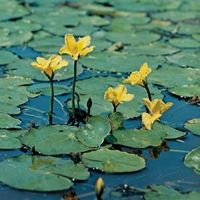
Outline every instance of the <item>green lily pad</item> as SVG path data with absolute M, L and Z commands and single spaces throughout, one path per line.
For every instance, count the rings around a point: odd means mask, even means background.
M 151 146 L 160 146 L 165 136 L 165 133 L 160 131 L 161 130 L 155 131 L 142 130 L 132 129 L 120 129 L 122 130 L 117 130 L 112 133 L 112 135 L 107 138 L 107 141 L 113 144 L 116 144 L 133 148 L 145 148 Z
M 133 148 L 145 148 L 150 146 L 154 146 L 155 147 L 161 145 L 162 141 L 165 139 L 175 139 L 181 137 L 185 135 L 185 133 L 172 128 L 167 125 L 164 125 L 159 123 L 155 123 L 153 126 L 152 130 L 148 130 L 128 129 L 121 129 L 114 131 L 111 135 L 106 138 L 107 141 L 113 144 L 116 144 Z
M 4 20 L 12 19 L 25 16 L 25 15 L 29 14 L 29 13 L 28 9 L 18 3 L 17 1 L 13 0 L 8 0 L 10 1 L 5 0 L 1 0 L 0 13 L 0 19 L 1 21 Z
M 169 66 L 162 66 L 162 67 L 154 71 L 150 74 L 149 79 L 153 84 L 158 84 L 163 86 L 167 88 L 172 88 L 176 86 L 181 86 L 188 85 L 199 84 L 200 69 L 185 68 Z M 175 76 L 176 78 L 173 77 Z M 166 75 L 167 73 L 167 77 Z
M 91 114 L 94 115 L 98 115 L 104 112 L 106 113 L 110 113 L 113 109 L 113 107 L 111 103 L 105 100 L 104 99 L 104 94 L 108 87 L 110 86 L 115 87 L 123 81 L 121 78 L 107 77 L 101 77 L 97 78 L 92 78 L 80 81 L 78 81 L 76 87 L 76 91 L 80 96 L 80 104 L 83 108 L 87 109 L 86 107 L 87 101 L 90 97 L 92 100 L 93 104 L 91 110 Z M 118 110 L 116 110 L 120 112 L 124 115 L 125 119 L 139 116 L 145 110 L 143 104 L 143 98 L 148 96 L 147 95 L 144 89 L 144 88 L 138 86 L 138 87 L 127 85 L 128 93 L 136 95 L 135 96 L 135 97 L 132 101 L 123 103 L 124 104 L 119 105 Z M 153 98 L 162 98 L 163 97 L 160 90 L 156 88 L 151 86 L 150 89 L 152 93 Z M 71 105 L 71 102 L 69 101 L 69 105 Z
M 1 47 L 5 47 L 9 46 L 8 47 L 12 46 L 21 45 L 29 41 L 29 39 L 30 41 L 33 35 L 32 32 L 28 31 L 16 31 L 18 32 L 13 32 L 9 34 L 7 33 L 5 34 L 0 37 L 0 45 Z
M 109 26 L 107 27 L 108 31 L 115 32 L 119 32 L 123 33 L 128 31 L 132 31 L 133 29 L 133 25 L 142 24 L 146 24 L 150 19 L 143 13 L 131 13 L 131 15 L 130 16 L 120 17 L 116 17 L 112 19 Z
M 21 122 L 20 120 L 16 119 L 5 113 L 0 113 L 0 120 L 1 118 L 0 123 L 0 128 L 8 129 L 11 128 L 20 128 L 19 126 Z
M 170 125 L 157 123 L 154 125 L 155 129 L 159 130 L 159 129 L 163 131 L 165 133 L 166 133 L 165 139 L 175 139 L 183 137 L 187 134 L 186 133 L 178 130 L 169 126 Z
M 3 50 L 1 50 L 0 53 L 0 65 L 4 65 L 12 62 L 18 59 L 18 57 L 10 52 Z
M 151 43 L 147 45 L 136 47 L 133 46 L 132 48 L 130 45 L 129 51 L 132 52 L 137 55 L 144 55 L 157 56 L 154 59 L 159 55 L 167 55 L 174 54 L 174 53 L 179 51 L 179 50 L 175 48 L 165 44 L 165 43 L 158 42 L 156 43 Z M 148 62 L 148 60 L 145 61 Z
M 51 91 L 50 84 L 48 83 L 37 83 L 39 84 L 34 84 L 28 87 L 27 90 L 32 93 L 35 94 L 40 94 L 44 95 L 51 96 Z M 54 83 L 54 95 L 62 95 L 70 92 L 71 90 L 67 87 L 63 85 L 57 84 Z
M 195 19 L 195 18 L 199 17 L 199 13 L 192 11 L 183 11 L 185 12 L 176 10 L 174 11 L 168 11 L 152 14 L 152 17 L 157 19 L 170 20 L 175 22 L 179 22 L 185 20 L 191 19 Z
M 200 195 L 200 193 L 198 192 L 197 192 L 181 193 L 178 191 L 172 188 L 166 186 L 160 185 L 153 185 L 149 187 L 149 191 L 145 193 L 144 198 L 146 200 L 166 200 L 170 199 L 177 200 L 181 200 L 185 199 L 190 200 L 198 200 Z
M 19 189 L 35 191 L 41 191 L 46 192 L 64 190 L 69 188 L 73 186 L 73 182 L 66 177 L 78 179 L 83 180 L 88 178 L 89 174 L 85 168 L 81 165 L 75 165 L 72 161 L 48 156 L 47 157 L 39 156 L 21 155 L 15 157 L 6 159 L 0 163 L 1 168 L 0 177 L 0 181 L 12 187 Z
M 14 76 L 22 76 L 26 78 L 30 78 L 35 80 L 44 81 L 48 81 L 48 78 L 40 71 L 31 66 L 31 63 L 34 61 L 29 59 L 23 60 L 19 59 L 14 63 L 12 63 L 7 66 L 7 74 Z M 68 66 L 65 67 L 55 72 L 54 80 L 61 80 L 73 77 L 73 70 L 72 61 L 70 61 Z M 78 66 L 77 74 L 83 73 L 82 72 L 83 70 L 81 66 Z
M 0 111 L 1 113 L 14 114 L 12 115 L 20 114 L 21 111 L 19 107 L 16 106 L 18 105 L 12 105 L 5 102 L 1 102 L 0 105 Z
M 107 19 L 97 16 L 83 16 L 85 17 L 81 17 L 80 22 L 81 24 L 86 25 L 90 24 L 94 26 L 101 26 L 99 27 L 105 26 L 111 23 L 110 22 L 108 19 Z
M 200 118 L 195 118 L 197 119 L 193 119 L 186 122 L 188 123 L 185 123 L 184 127 L 188 130 L 194 134 L 199 135 L 200 135 Z
M 159 40 L 160 36 L 160 35 L 146 31 L 141 31 L 143 32 L 130 33 L 124 32 L 126 33 L 116 32 L 108 32 L 106 35 L 106 39 L 107 39 L 113 42 L 121 42 L 125 44 L 132 44 L 133 46 L 137 45 L 141 45 L 148 44 L 151 42 L 158 40 Z
M 12 21 L 0 22 L 0 27 L 6 29 L 10 31 L 8 32 L 16 32 L 21 31 L 25 32 L 36 31 L 41 29 L 41 25 L 40 24 L 31 22 L 30 20 L 22 19 L 23 20 Z
M 180 52 L 180 53 L 172 55 L 173 56 L 168 56 L 167 59 L 170 63 L 172 63 L 176 64 L 180 66 L 187 67 L 193 67 L 198 68 L 200 67 L 199 62 L 200 64 L 200 56 L 194 52 Z
M 108 119 L 104 118 L 100 116 L 95 116 L 91 118 L 90 118 L 87 124 L 76 132 L 76 135 L 79 141 L 83 144 L 89 147 L 97 147 L 101 145 L 104 141 L 104 139 L 110 132 L 111 128 Z
M 94 168 L 108 173 L 117 173 L 134 172 L 142 169 L 145 168 L 145 160 L 137 155 L 131 154 L 125 152 L 121 152 L 117 150 L 111 150 L 103 148 L 98 150 L 87 153 L 82 154 L 82 160 L 83 164 L 90 168 Z
M 26 134 L 21 138 L 22 143 L 30 147 L 35 147 L 35 150 L 43 154 L 48 155 L 53 155 L 66 154 L 73 153 L 82 152 L 90 150 L 90 148 L 89 148 L 81 143 L 80 143 L 76 137 L 76 131 L 78 130 L 77 128 L 65 125 L 57 125 L 53 126 L 42 126 L 38 128 L 33 128 Z
M 11 114 L 18 114 L 20 113 L 20 109 L 16 106 L 18 106 L 27 102 L 29 97 L 34 97 L 37 95 L 29 93 L 23 85 L 27 85 L 31 83 L 30 79 L 26 79 L 22 77 L 14 77 L 6 76 L 8 77 L 0 78 L 0 92 L 2 95 L 0 99 L 0 113 Z
M 21 142 L 19 138 L 20 136 L 21 135 L 28 131 L 26 130 L 10 130 L 0 129 L 0 149 L 17 149 L 21 147 Z
M 199 84 L 189 84 L 187 85 L 182 85 L 176 86 L 172 88 L 171 87 L 168 91 L 173 94 L 180 96 L 188 97 L 199 96 Z
M 26 45 L 32 48 L 36 51 L 48 53 L 53 53 L 57 54 L 59 50 L 64 43 L 64 39 L 61 37 L 54 36 L 52 37 L 43 38 L 31 41 Z
M 58 8 L 60 9 L 50 8 L 46 7 L 37 7 L 33 8 L 32 6 L 32 10 L 34 10 L 34 13 L 25 18 L 27 19 L 34 22 L 38 23 L 44 26 L 48 26 L 55 25 L 59 24 L 63 26 L 77 26 L 80 20 L 79 15 L 78 17 L 79 11 L 76 9 L 72 9 L 65 6 L 61 7 Z M 48 2 L 47 4 L 49 4 Z M 42 19 L 44 20 L 41 20 Z
M 20 86 L 29 85 L 32 83 L 32 80 L 30 79 L 18 76 L 7 76 L 3 78 L 0 78 L 0 88 L 8 88 L 12 89 L 16 87 L 16 86 Z
M 200 43 L 199 42 L 192 39 L 186 38 L 173 38 L 175 39 L 171 39 L 169 42 L 170 45 L 180 48 L 185 48 L 183 49 L 188 48 L 198 48 L 200 47 Z
M 200 147 L 198 147 L 194 149 L 188 153 L 185 157 L 184 163 L 187 167 L 192 168 L 195 172 L 196 173 L 199 175 L 200 175 Z
M 79 61 L 83 66 L 92 69 L 101 71 L 118 72 L 130 72 L 138 70 L 138 69 L 142 63 L 148 62 L 149 66 L 153 68 L 155 68 L 159 65 L 160 65 L 165 62 L 164 58 L 158 56 L 154 58 L 155 57 L 143 56 L 138 56 L 134 55 L 131 53 L 127 53 L 107 52 L 97 52 L 82 58 Z

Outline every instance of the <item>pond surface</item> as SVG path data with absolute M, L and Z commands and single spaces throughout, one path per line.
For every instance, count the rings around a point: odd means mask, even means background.
M 142 63 L 148 62 L 154 71 L 149 79 L 153 86 L 156 95 L 161 96 L 165 102 L 173 102 L 173 106 L 161 117 L 160 122 L 186 133 L 184 137 L 168 140 L 164 139 L 161 146 L 142 149 L 125 147 L 121 145 L 113 145 L 113 149 L 139 155 L 145 159 L 146 163 L 145 169 L 132 173 L 112 174 L 104 173 L 90 168 L 90 178 L 86 181 L 76 181 L 71 189 L 57 192 L 34 192 L 15 189 L 4 184 L 0 183 L 0 200 L 46 200 L 56 200 L 60 199 L 69 192 L 75 192 L 80 199 L 95 199 L 95 183 L 98 177 L 102 177 L 105 183 L 103 199 L 142 199 L 142 196 L 131 193 L 127 186 L 145 189 L 148 185 L 165 185 L 182 192 L 200 191 L 200 176 L 191 169 L 185 166 L 183 162 L 186 154 L 200 145 L 199 135 L 194 134 L 186 129 L 184 125 L 188 120 L 200 118 L 200 108 L 197 102 L 192 104 L 187 100 L 199 95 L 199 77 L 200 73 L 199 68 L 200 31 L 198 26 L 200 20 L 198 3 L 194 1 L 187 2 L 183 0 L 164 2 L 141 0 L 137 1 L 125 0 L 127 1 L 85 0 L 80 2 L 59 0 L 55 1 L 23 0 L 16 1 L 12 0 L 13 7 L 17 9 L 16 16 L 8 12 L 9 4 L 5 5 L 4 17 L 0 16 L 0 26 L 2 30 L 2 37 L 0 33 L 0 78 L 4 79 L 8 75 L 12 77 L 19 76 L 33 80 L 32 86 L 42 83 L 47 83 L 38 71 L 29 71 L 27 67 L 36 57 L 56 53 L 63 42 L 64 34 L 68 32 L 78 36 L 91 35 L 96 47 L 95 52 L 79 61 L 78 88 L 84 87 L 89 90 L 91 86 L 87 86 L 86 80 L 94 80 L 99 77 L 109 78 L 114 77 L 120 81 L 131 72 L 138 69 Z M 21 121 L 20 127 L 24 129 L 29 128 L 34 124 L 35 126 L 48 125 L 48 115 L 50 98 L 46 90 L 38 94 L 31 90 L 28 82 L 27 90 L 34 94 L 34 98 L 27 95 L 29 100 L 15 106 L 20 108 L 20 113 L 6 113 Z M 66 124 L 69 118 L 69 114 L 66 109 L 72 95 L 68 92 L 61 92 L 61 95 L 56 95 L 55 102 L 54 116 L 53 120 L 54 124 Z M 125 129 L 141 128 L 141 111 L 133 107 L 134 116 L 130 118 L 128 113 L 123 113 L 124 106 L 121 112 L 126 116 L 123 125 Z M 17 148 L 12 150 L 2 149 L 0 153 L 0 161 L 17 155 L 30 154 Z M 54 82 L 59 86 L 65 86 L 69 89 L 72 83 L 72 72 L 67 70 L 67 77 L 61 73 L 60 80 Z M 98 105 L 103 103 L 102 107 L 108 108 L 107 104 L 103 102 L 103 92 L 99 91 L 101 98 Z M 93 113 L 99 115 L 99 107 L 95 103 Z M 99 81 L 92 87 L 94 91 L 103 82 Z M 96 93 L 91 93 L 91 99 L 95 98 Z M 68 156 L 63 155 L 62 158 L 69 160 Z M 112 78 L 111 86 L 116 83 Z M 102 110 L 101 113 L 105 114 L 108 110 Z M 20 28 L 24 32 L 22 38 Z M 3 51 L 13 53 L 8 55 Z M 84 94 L 80 97 L 84 99 Z M 6 129 L 2 125 L 1 129 Z M 13 21 L 15 25 L 10 24 Z

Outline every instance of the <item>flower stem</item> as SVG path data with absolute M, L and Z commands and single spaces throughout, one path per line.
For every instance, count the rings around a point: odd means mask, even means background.
M 148 84 L 145 80 L 144 83 L 143 81 L 144 87 L 147 93 L 149 100 L 152 101 L 152 98 L 151 93 L 149 89 Z
M 53 121 L 53 117 L 54 103 L 54 92 L 53 79 L 50 79 L 51 93 L 50 107 L 49 118 L 49 123 L 51 126 Z
M 113 108 L 113 109 L 114 114 L 117 110 L 118 105 L 116 105 L 113 103 L 112 102 Z
M 75 60 L 74 63 L 74 75 L 73 79 L 72 94 L 72 116 L 75 120 L 75 89 L 76 83 L 77 69 L 77 60 Z

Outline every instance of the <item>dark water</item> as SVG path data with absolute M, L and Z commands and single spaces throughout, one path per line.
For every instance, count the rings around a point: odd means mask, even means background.
M 169 151 L 161 152 L 158 158 L 154 159 L 150 156 L 149 149 L 147 149 L 142 152 L 142 156 L 146 159 L 146 168 L 140 172 L 124 174 L 108 174 L 92 171 L 89 180 L 84 182 L 76 182 L 73 189 L 82 199 L 95 199 L 94 193 L 94 186 L 96 179 L 100 176 L 104 179 L 106 187 L 104 197 L 107 199 L 122 199 L 121 197 L 113 196 L 111 191 L 115 187 L 126 184 L 137 187 L 143 188 L 148 185 L 153 184 L 166 184 L 182 191 L 190 191 L 195 190 L 200 191 L 200 177 L 197 175 L 190 169 L 184 166 L 183 161 L 185 154 L 194 148 L 200 145 L 199 137 L 192 134 L 188 133 L 184 140 L 167 141 L 167 145 L 170 147 Z M 188 104 L 185 100 L 176 98 L 176 97 L 166 92 L 165 95 L 165 101 L 170 101 L 174 103 L 174 106 L 168 111 L 165 114 L 161 119 L 162 122 L 169 124 L 173 127 L 184 130 L 183 123 L 190 119 L 200 117 L 200 107 Z M 22 127 L 26 128 L 30 123 L 43 124 L 48 124 L 48 120 L 47 113 L 49 109 L 49 96 L 40 96 L 31 100 L 26 104 L 21 106 L 23 112 L 16 117 L 22 120 Z M 56 200 L 61 199 L 62 195 L 68 191 L 55 192 L 49 193 L 32 192 L 17 190 L 1 184 L 0 187 L 0 200 Z M 62 106 L 66 100 L 70 95 L 64 95 L 62 96 L 57 96 L 56 99 L 55 108 L 56 118 L 54 118 L 54 123 L 63 124 L 68 120 L 68 113 L 65 112 Z M 28 48 L 14 47 L 9 49 L 23 58 L 34 58 L 40 54 L 37 53 Z M 0 160 L 9 157 L 21 154 L 20 150 L 12 150 L 10 151 L 1 151 L 0 156 Z M 141 124 L 139 119 L 133 120 L 126 120 L 123 125 L 128 128 L 140 127 Z M 107 73 L 100 74 L 95 72 L 85 71 L 79 77 L 79 79 L 102 75 L 107 77 Z M 70 80 L 58 82 L 61 84 L 69 85 L 72 81 Z M 126 197 L 126 199 L 133 199 L 133 197 Z

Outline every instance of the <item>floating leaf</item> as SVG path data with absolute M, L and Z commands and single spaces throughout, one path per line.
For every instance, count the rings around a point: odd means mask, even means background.
M 131 154 L 125 152 L 121 152 L 117 150 L 111 150 L 103 148 L 98 150 L 87 153 L 82 154 L 82 161 L 84 165 L 91 168 L 95 168 L 104 172 L 113 173 L 119 173 L 132 172 L 140 170 L 144 168 L 145 166 L 145 160 L 137 155 Z
M 190 200 L 195 200 L 199 199 L 200 193 L 198 192 L 180 193 L 179 191 L 175 190 L 172 188 L 166 186 L 158 185 L 153 185 L 149 187 L 149 191 L 145 193 L 144 198 L 146 200 L 166 200 L 170 199 L 177 200 L 181 200 L 185 199 Z
M 199 68 L 200 66 L 199 67 L 200 60 L 200 56 L 196 53 L 194 51 L 192 52 L 181 52 L 177 54 L 171 55 L 173 56 L 168 56 L 167 59 L 170 63 L 172 63 L 176 64 L 180 66 L 187 67 L 192 67 Z
M 184 85 L 176 86 L 172 88 L 169 89 L 169 93 L 170 91 L 173 95 L 174 94 L 181 96 L 188 97 L 198 96 L 199 94 L 199 84 L 191 84 L 187 85 Z
M 97 52 L 83 58 L 81 58 L 79 62 L 85 67 L 92 69 L 103 71 L 116 72 L 131 72 L 139 69 L 140 65 L 147 61 L 148 63 L 152 68 L 156 68 L 158 65 L 162 65 L 163 62 L 164 64 L 164 58 L 158 56 L 154 58 L 155 57 L 143 56 L 137 56 L 132 54 L 134 53 L 129 53 L 105 52 Z
M 152 130 L 146 130 L 140 129 L 142 130 L 134 129 L 121 129 L 114 131 L 111 135 L 107 137 L 107 141 L 111 143 L 134 148 L 145 148 L 150 146 L 154 146 L 155 147 L 161 145 L 164 139 L 175 139 L 181 137 L 185 135 L 186 134 L 182 132 L 172 128 L 167 125 L 164 125 L 159 123 L 155 123 Z
M 0 13 L 0 20 L 5 20 L 12 19 L 25 16 L 25 15 L 29 14 L 29 13 L 28 9 L 18 3 L 17 1 L 13 0 L 8 0 L 10 1 L 5 0 L 1 0 Z
M 20 135 L 24 134 L 27 130 L 10 130 L 0 129 L 0 149 L 17 149 L 21 147 L 21 142 L 19 138 Z
M 133 46 L 138 45 L 149 44 L 149 43 L 154 41 L 159 40 L 160 36 L 160 35 L 146 31 L 140 31 L 142 32 L 131 33 L 123 32 L 125 33 L 117 32 L 108 32 L 106 35 L 106 39 L 107 39 L 114 42 L 121 42 L 125 44 L 132 44 Z
M 43 154 L 48 155 L 54 155 L 65 154 L 81 152 L 87 151 L 90 149 L 89 148 L 78 141 L 76 137 L 75 133 L 77 130 L 77 128 L 71 126 L 63 125 L 57 125 L 53 126 L 42 126 L 38 128 L 33 128 L 26 134 L 21 138 L 22 143 L 32 148 L 34 146 L 35 150 Z
M 181 86 L 188 85 L 199 84 L 200 69 L 183 68 L 170 66 L 164 66 L 156 70 L 152 73 L 150 74 L 149 79 L 152 83 L 161 85 L 167 88 L 172 88 L 176 86 Z M 174 75 L 176 75 L 176 78 L 174 78 Z M 167 73 L 167 77 L 166 75 Z
M 200 175 L 200 147 L 198 147 L 194 149 L 188 153 L 185 157 L 184 164 L 188 167 L 193 169 L 196 173 Z
M 12 46 L 21 45 L 27 42 L 32 39 L 33 34 L 29 31 L 17 31 L 9 34 L 8 33 L 1 36 L 0 39 L 0 45 L 1 47 L 8 46 L 8 47 Z
M 0 65 L 4 65 L 12 62 L 18 59 L 18 57 L 10 52 L 3 50 L 1 50 L 0 53 Z
M 86 172 L 81 170 L 80 172 L 80 167 L 75 165 L 70 161 L 58 158 L 52 157 L 35 156 L 25 155 L 21 155 L 16 157 L 6 159 L 0 163 L 1 168 L 0 177 L 0 181 L 14 188 L 27 190 L 48 192 L 53 191 L 57 191 L 67 189 L 73 186 L 73 182 L 67 178 L 70 174 L 72 175 L 73 170 L 69 169 L 69 172 L 67 168 L 69 164 L 70 168 L 74 165 L 73 169 L 77 171 L 79 170 L 82 177 L 81 171 L 84 173 Z
M 177 22 L 189 19 L 194 19 L 198 17 L 199 15 L 199 13 L 192 11 L 183 11 L 185 12 L 176 10 L 174 11 L 168 11 L 156 13 L 152 15 L 153 18 L 166 20 L 170 20 L 176 22 Z
M 184 127 L 188 130 L 194 134 L 199 135 L 200 135 L 200 118 L 195 118 L 197 119 L 193 119 L 186 122 L 188 123 L 185 123 Z
M 186 48 L 184 49 L 189 48 L 198 48 L 200 47 L 200 43 L 192 39 L 186 38 L 173 38 L 175 39 L 171 39 L 169 42 L 169 44 L 171 44 L 173 46 L 180 48 Z
M 0 120 L 1 118 L 0 123 L 0 128 L 8 129 L 11 128 L 20 128 L 19 126 L 21 122 L 20 120 L 16 119 L 5 113 L 0 113 Z
M 167 55 L 174 54 L 174 53 L 179 51 L 179 50 L 171 46 L 167 45 L 164 43 L 156 42 L 158 43 L 152 43 L 147 45 L 135 47 L 130 46 L 128 50 L 130 51 L 128 52 L 134 52 L 134 54 L 138 55 L 142 55 L 157 56 L 154 58 L 155 60 L 158 55 Z M 149 62 L 147 58 L 146 62 Z M 158 64 L 160 64 L 159 62 Z
M 109 133 L 111 129 L 108 119 L 104 118 L 100 116 L 95 116 L 91 118 L 90 118 L 87 124 L 75 133 L 79 141 L 83 144 L 90 147 L 97 147 L 101 145 L 104 141 L 104 139 Z

